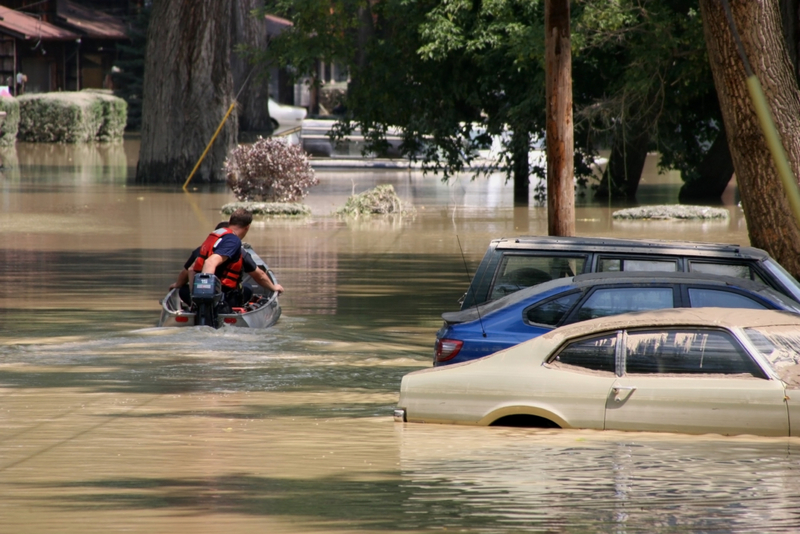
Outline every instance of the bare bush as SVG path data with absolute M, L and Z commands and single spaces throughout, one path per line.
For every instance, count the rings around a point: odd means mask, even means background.
M 288 202 L 298 202 L 308 194 L 308 189 L 318 183 L 307 156 L 301 147 L 270 138 L 260 138 L 251 145 L 240 145 L 231 151 L 224 165 L 228 185 L 238 200 L 245 201 Z

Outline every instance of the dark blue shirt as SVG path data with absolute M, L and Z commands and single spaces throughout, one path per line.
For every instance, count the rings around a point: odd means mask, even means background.
M 240 238 L 234 234 L 230 233 L 222 236 L 217 242 L 213 248 L 213 252 L 221 256 L 227 257 L 230 262 L 237 262 L 241 254 L 241 249 L 242 243 Z
M 248 273 L 253 272 L 257 267 L 256 263 L 251 256 L 242 249 L 239 253 L 244 254 L 243 258 L 243 272 Z M 192 267 L 195 261 L 199 256 L 200 251 L 200 247 L 197 247 L 191 254 L 189 258 L 185 264 L 184 263 L 184 268 L 188 270 Z

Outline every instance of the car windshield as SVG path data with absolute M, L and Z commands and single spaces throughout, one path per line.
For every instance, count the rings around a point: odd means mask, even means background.
M 770 258 L 763 262 L 764 267 L 771 272 L 772 275 L 779 280 L 785 291 L 796 301 L 800 302 L 800 283 L 788 272 L 779 264 Z
M 787 368 L 797 366 L 800 362 L 800 332 L 795 325 L 750 328 L 744 329 L 745 333 L 761 355 L 765 357 L 776 372 L 780 373 Z

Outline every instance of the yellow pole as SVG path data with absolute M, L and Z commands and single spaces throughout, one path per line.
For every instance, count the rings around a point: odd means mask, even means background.
M 227 112 L 223 118 L 214 134 L 184 184 L 182 189 L 186 190 L 187 187 L 213 143 L 216 138 L 220 132 L 224 124 L 233 110 L 236 104 L 236 99 L 231 104 Z
M 778 173 L 783 185 L 796 221 L 800 224 L 800 193 L 797 182 L 792 171 L 783 146 L 773 120 L 764 94 L 760 83 L 757 77 L 753 75 L 748 77 L 746 81 L 749 92 L 767 144 Z

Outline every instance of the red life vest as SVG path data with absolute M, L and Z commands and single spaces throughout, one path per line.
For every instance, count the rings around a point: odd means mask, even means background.
M 238 288 L 242 278 L 243 256 L 240 251 L 239 259 L 232 262 L 230 258 L 217 267 L 214 274 L 218 277 L 224 290 L 230 290 Z M 196 272 L 202 272 L 203 267 L 205 260 L 213 254 L 213 250 L 215 245 L 224 235 L 234 233 L 228 228 L 221 228 L 211 233 L 205 240 L 201 246 L 199 256 L 191 268 Z

